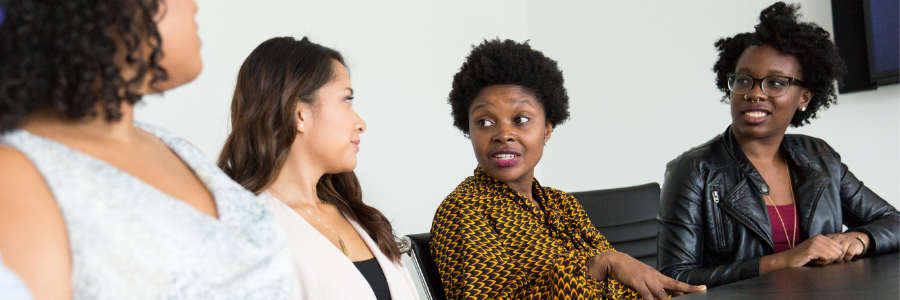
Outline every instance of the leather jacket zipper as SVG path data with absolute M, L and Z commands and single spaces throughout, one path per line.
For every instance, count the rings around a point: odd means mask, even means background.
M 730 215 L 735 218 L 735 221 L 742 223 L 744 227 L 745 227 L 756 234 L 760 237 L 766 240 L 767 244 L 774 249 L 771 239 L 766 236 L 759 228 L 755 222 L 747 221 L 751 218 L 743 214 L 738 212 L 732 209 L 732 207 L 723 203 L 717 205 L 722 211 L 722 213 Z M 722 227 L 722 221 L 717 219 L 717 225 Z M 724 233 L 722 233 L 721 239 L 724 246 Z
M 713 212 L 717 228 L 716 229 L 716 233 L 720 247 L 725 247 L 724 235 L 723 230 L 724 230 L 720 215 L 719 214 L 719 199 L 718 192 L 714 189 L 712 195 L 713 197 L 713 201 L 716 207 L 713 210 Z

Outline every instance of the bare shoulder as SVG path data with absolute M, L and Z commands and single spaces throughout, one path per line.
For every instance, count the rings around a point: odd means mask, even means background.
M 21 152 L 10 146 L 0 145 L 0 166 L 4 166 L 0 170 L 0 205 L 9 205 L 11 201 L 17 199 L 21 200 L 20 195 L 27 193 L 36 196 L 30 188 L 35 188 L 46 191 L 49 197 L 49 189 L 44 182 L 43 178 L 29 159 Z
M 28 188 L 40 186 L 49 193 L 49 189 L 44 182 L 43 178 L 29 159 L 21 152 L 11 147 L 4 145 L 0 145 L 0 166 L 4 166 L 0 170 L 0 202 L 7 202 Z
M 0 145 L 0 184 L 0 252 L 6 265 L 20 276 L 32 292 L 36 299 L 71 299 L 71 288 L 70 279 L 71 267 L 66 230 L 62 215 L 49 188 L 36 168 L 24 154 L 11 147 Z

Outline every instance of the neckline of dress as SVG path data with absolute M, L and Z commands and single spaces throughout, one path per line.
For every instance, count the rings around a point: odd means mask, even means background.
M 82 159 L 87 163 L 94 166 L 111 170 L 118 175 L 116 178 L 132 181 L 143 188 L 159 195 L 163 198 L 176 203 L 175 205 L 186 209 L 192 213 L 219 224 L 223 223 L 227 215 L 221 208 L 223 207 L 220 203 L 220 197 L 212 187 L 212 180 L 211 176 L 203 176 L 199 172 L 209 173 L 199 165 L 195 165 L 185 158 L 186 153 L 176 147 L 169 142 L 168 137 L 157 131 L 146 127 L 141 124 L 136 122 L 134 127 L 152 135 L 165 145 L 186 166 L 190 169 L 211 196 L 216 207 L 218 218 L 206 214 L 200 211 L 183 200 L 170 195 L 144 181 L 130 173 L 119 168 L 104 160 L 98 158 L 48 137 L 32 133 L 22 129 L 17 130 L 27 137 L 35 139 L 65 152 L 76 156 Z

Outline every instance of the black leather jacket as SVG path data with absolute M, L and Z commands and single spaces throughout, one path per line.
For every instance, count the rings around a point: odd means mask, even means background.
M 690 150 L 668 163 L 664 184 L 661 193 L 659 220 L 658 264 L 660 272 L 677 280 L 691 284 L 704 284 L 710 287 L 758 276 L 761 256 L 774 254 L 770 221 L 762 194 L 768 194 L 768 187 L 762 177 L 741 150 L 729 126 L 725 132 L 706 143 Z M 787 134 L 781 144 L 781 150 L 785 153 L 791 175 L 798 215 L 798 237 L 802 241 L 819 234 L 840 233 L 844 224 L 849 227 L 848 231 L 864 232 L 872 238 L 865 256 L 897 250 L 900 227 L 900 213 L 859 181 L 840 160 L 840 156 L 824 141 L 810 136 Z

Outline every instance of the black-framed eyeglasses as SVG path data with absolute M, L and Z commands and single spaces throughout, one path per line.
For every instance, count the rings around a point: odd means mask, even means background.
M 738 94 L 746 94 L 750 92 L 757 82 L 760 82 L 761 88 L 764 93 L 771 97 L 776 97 L 784 95 L 791 85 L 803 86 L 803 82 L 798 79 L 786 76 L 773 75 L 762 78 L 754 78 L 750 76 L 738 73 L 727 73 L 728 87 L 731 92 Z

